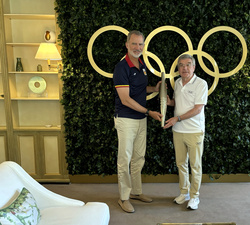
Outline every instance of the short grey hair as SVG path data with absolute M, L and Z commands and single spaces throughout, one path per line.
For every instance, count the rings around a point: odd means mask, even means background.
M 132 34 L 139 35 L 137 36 L 142 36 L 143 38 L 143 43 L 145 39 L 145 38 L 143 34 L 144 33 L 140 33 L 142 32 L 135 30 L 131 30 L 133 31 L 130 31 L 127 37 L 127 41 L 128 43 L 130 39 Z
M 187 59 L 191 59 L 192 61 L 192 63 L 195 67 L 195 59 L 192 55 L 186 54 L 182 54 L 184 55 L 181 55 L 178 59 L 177 65 L 179 66 L 179 64 L 180 60 Z

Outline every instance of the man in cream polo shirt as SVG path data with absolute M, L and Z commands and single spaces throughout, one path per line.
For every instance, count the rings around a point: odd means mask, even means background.
M 179 57 L 178 62 L 178 69 L 181 77 L 175 82 L 175 86 L 174 95 L 172 100 L 168 99 L 168 105 L 175 107 L 174 112 L 174 117 L 167 120 L 164 129 L 168 128 L 172 126 L 176 160 L 179 173 L 179 186 L 181 194 L 173 200 L 178 204 L 182 204 L 189 200 L 187 208 L 192 209 L 198 209 L 199 199 L 199 192 L 202 176 L 202 160 L 205 125 L 205 121 L 204 108 L 207 102 L 208 90 L 207 82 L 194 74 L 195 66 L 195 60 L 191 55 L 185 54 Z M 190 184 L 189 177 L 189 172 L 188 161 L 190 165 L 192 177 Z

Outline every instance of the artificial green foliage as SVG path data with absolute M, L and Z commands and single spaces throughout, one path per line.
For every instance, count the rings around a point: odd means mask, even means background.
M 249 34 L 250 14 L 249 1 L 235 0 L 212 1 L 206 0 L 153 1 L 149 0 L 138 1 L 126 0 L 56 0 L 57 21 L 61 31 L 59 38 L 62 42 L 62 46 L 64 70 L 62 78 L 64 83 L 62 104 L 65 110 L 65 132 L 68 169 L 70 174 L 116 174 L 117 136 L 113 121 L 114 105 L 114 88 L 112 79 L 104 77 L 96 72 L 89 63 L 87 55 L 87 43 L 96 30 L 108 25 L 117 25 L 129 30 L 137 29 L 143 32 L 146 38 L 155 29 L 161 26 L 171 25 L 180 28 L 190 37 L 194 49 L 197 49 L 199 41 L 207 31 L 217 26 L 229 26 L 239 31 L 245 39 L 249 50 L 250 38 Z M 249 138 L 250 134 L 249 121 L 249 73 L 250 65 L 248 57 L 244 67 L 233 76 L 220 79 L 215 91 L 209 96 L 207 105 L 205 109 L 206 117 L 206 130 L 203 163 L 203 173 L 209 174 L 216 173 L 224 174 L 239 173 L 250 173 L 250 147 Z M 148 128 L 146 162 L 143 170 L 144 174 L 177 174 L 171 128 L 165 131 L 161 128 L 160 123 L 149 117 L 148 122 Z M 240 41 L 231 32 L 218 32 L 208 37 L 203 46 L 203 50 L 212 56 L 216 60 L 221 74 L 235 69 L 241 59 L 242 49 Z M 126 35 L 117 31 L 109 31 L 101 34 L 94 43 L 93 50 L 94 60 L 101 69 L 112 74 L 116 64 L 127 52 L 125 47 Z M 171 65 L 180 54 L 188 50 L 186 42 L 179 34 L 172 31 L 165 31 L 156 35 L 150 42 L 148 50 L 158 56 L 164 64 L 166 74 L 170 72 Z M 203 71 L 197 62 L 196 74 L 206 80 L 210 88 L 214 79 Z M 150 110 L 159 110 L 159 98 L 155 97 L 147 103 Z M 149 72 L 149 85 L 154 85 L 161 79 Z M 209 70 L 215 70 L 210 62 L 204 57 L 204 61 Z M 168 107 L 166 119 L 173 116 L 173 108 Z M 168 94 L 172 97 L 173 91 L 168 79 Z M 154 61 L 149 59 L 153 66 L 159 70 Z

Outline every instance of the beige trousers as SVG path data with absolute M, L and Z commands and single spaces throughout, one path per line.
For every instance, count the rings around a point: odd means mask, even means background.
M 199 190 L 201 185 L 202 175 L 202 159 L 203 149 L 204 133 L 178 133 L 173 131 L 173 138 L 175 150 L 176 163 L 178 168 L 179 174 L 179 186 L 181 194 L 186 194 L 190 192 L 190 197 L 195 198 L 199 196 Z M 189 175 L 189 171 L 188 162 L 190 163 L 191 173 L 191 185 L 190 187 Z
M 114 119 L 115 123 L 115 128 L 117 129 L 118 139 L 118 156 L 117 161 L 118 181 L 118 185 L 120 197 L 121 200 L 128 200 L 130 194 L 142 194 L 141 171 L 144 165 L 145 160 L 146 142 L 147 118 L 141 119 L 118 118 L 120 117 Z

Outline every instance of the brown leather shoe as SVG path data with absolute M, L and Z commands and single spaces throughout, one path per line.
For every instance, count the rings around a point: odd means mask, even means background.
M 123 202 L 120 198 L 118 201 L 118 203 L 122 209 L 126 212 L 131 213 L 135 212 L 134 208 L 130 202 L 129 200 L 124 200 Z
M 153 201 L 152 199 L 142 194 L 138 195 L 136 195 L 130 194 L 130 198 L 133 199 L 138 200 L 149 203 Z

